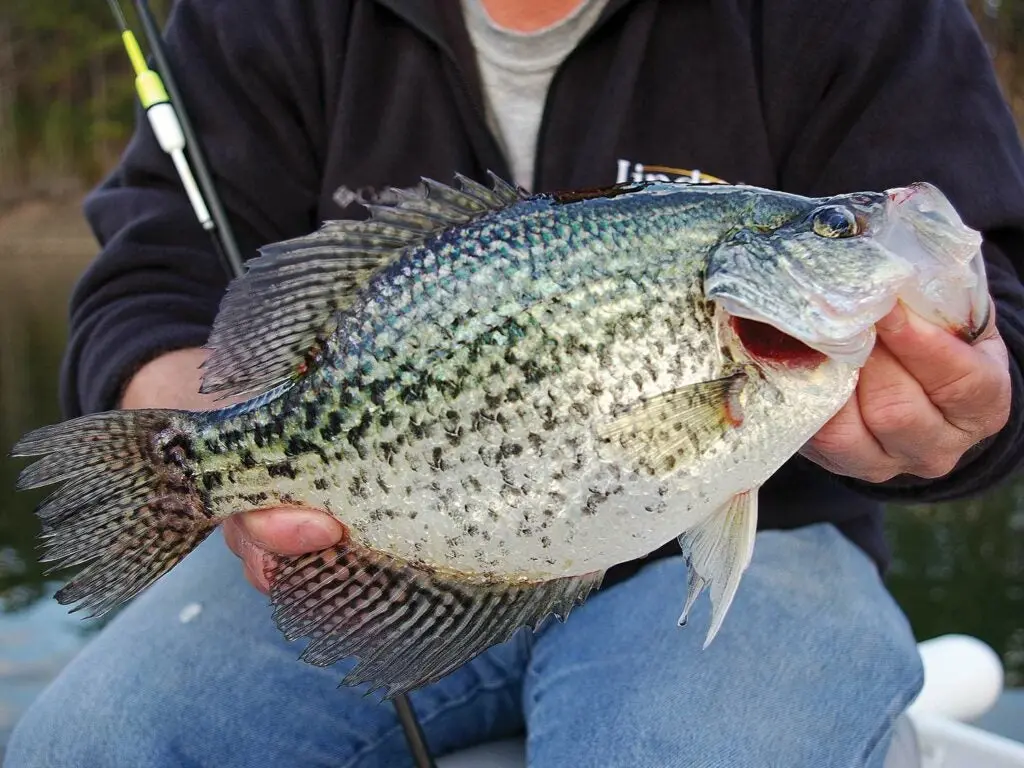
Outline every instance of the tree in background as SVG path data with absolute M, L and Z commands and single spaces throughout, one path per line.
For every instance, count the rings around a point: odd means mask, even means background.
M 0 203 L 23 197 L 59 193 L 94 183 L 115 161 L 132 129 L 134 102 L 133 78 L 120 42 L 120 35 L 103 0 L 4 0 L 0 7 Z M 154 10 L 163 18 L 166 2 L 154 2 Z
M 988 44 L 1005 95 L 1014 113 L 1018 126 L 1024 124 L 1024 43 L 1024 2 L 1020 0 L 967 0 L 967 4 L 974 16 Z

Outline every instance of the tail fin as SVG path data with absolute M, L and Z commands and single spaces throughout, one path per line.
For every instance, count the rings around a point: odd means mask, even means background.
M 135 410 L 93 414 L 30 432 L 13 447 L 11 456 L 43 456 L 19 475 L 18 490 L 61 484 L 36 510 L 43 526 L 44 562 L 57 562 L 59 567 L 86 566 L 55 596 L 61 604 L 81 603 L 73 611 L 86 607 L 97 617 L 135 596 L 178 563 L 214 529 L 218 521 L 209 513 L 206 494 L 195 484 L 197 460 L 194 448 L 195 425 L 191 413 L 168 410 Z

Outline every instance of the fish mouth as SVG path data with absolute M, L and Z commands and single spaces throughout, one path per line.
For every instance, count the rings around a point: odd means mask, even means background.
M 980 233 L 966 226 L 948 198 L 936 186 L 923 182 L 887 190 L 885 224 L 877 235 L 879 243 L 897 257 L 911 263 L 916 275 L 899 293 L 899 298 L 916 313 L 970 343 L 977 339 L 989 324 L 991 308 Z
M 990 302 L 981 249 L 981 235 L 964 224 L 948 199 L 933 185 L 922 183 L 888 190 L 863 211 L 862 228 L 857 237 L 840 238 L 824 246 L 817 233 L 800 228 L 784 237 L 760 237 L 745 230 L 727 239 L 712 252 L 704 280 L 704 294 L 728 319 L 727 337 L 753 359 L 788 365 L 807 365 L 819 360 L 808 349 L 841 364 L 862 367 L 874 349 L 877 323 L 900 302 L 917 315 L 969 342 L 980 337 L 989 321 Z
M 824 362 L 825 355 L 796 338 L 784 332 L 772 324 L 726 313 L 729 327 L 747 354 L 757 361 L 799 368 L 813 368 Z
M 719 322 L 728 328 L 728 334 L 736 340 L 748 356 L 759 363 L 790 368 L 816 368 L 829 359 L 860 366 L 866 360 L 873 347 L 875 335 L 872 327 L 859 329 L 850 335 L 842 338 L 828 338 L 816 335 L 809 336 L 805 331 L 768 318 L 737 303 L 727 300 L 717 301 Z
M 868 325 L 830 313 L 828 305 L 823 302 L 817 302 L 815 322 L 801 325 L 770 317 L 750 308 L 731 297 L 721 296 L 715 299 L 721 319 L 748 355 L 760 362 L 799 368 L 817 367 L 828 359 L 856 366 L 861 366 L 872 352 L 876 336 L 873 324 Z

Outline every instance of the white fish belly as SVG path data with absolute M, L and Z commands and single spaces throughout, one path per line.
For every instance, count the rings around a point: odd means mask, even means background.
M 339 465 L 331 486 L 339 490 L 332 508 L 362 544 L 432 566 L 491 577 L 546 578 L 591 572 L 643 556 L 700 522 L 735 494 L 757 488 L 787 460 L 840 408 L 855 387 L 856 371 L 829 361 L 816 370 L 749 384 L 741 426 L 730 429 L 701 456 L 661 479 L 639 472 L 617 446 L 600 442 L 596 430 L 617 405 L 637 399 L 620 377 L 602 371 L 585 357 L 574 374 L 576 382 L 606 384 L 600 396 L 588 399 L 591 410 L 584 419 L 575 411 L 581 398 L 554 401 L 542 393 L 529 400 L 503 405 L 497 417 L 474 426 L 474 439 L 455 445 L 445 428 L 418 443 L 387 468 L 371 464 Z M 712 356 L 685 372 L 674 362 L 683 351 L 662 348 L 663 356 L 642 389 L 645 396 L 721 375 L 719 358 Z M 460 418 L 485 411 L 486 390 L 471 392 L 444 407 L 456 409 Z M 562 425 L 545 434 L 536 414 L 545 414 Z M 501 386 L 508 386 L 511 372 L 502 371 Z M 573 390 L 573 375 L 563 385 Z

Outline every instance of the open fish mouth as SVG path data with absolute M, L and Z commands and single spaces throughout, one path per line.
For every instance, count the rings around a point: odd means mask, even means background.
M 730 332 L 740 344 L 747 355 L 759 362 L 784 366 L 790 368 L 813 368 L 830 358 L 839 362 L 862 365 L 872 350 L 875 337 L 873 326 L 860 327 L 848 336 L 839 336 L 809 333 L 805 327 L 768 317 L 740 304 L 725 299 L 719 301 L 720 321 L 726 324 Z
M 813 347 L 791 334 L 771 323 L 741 315 L 735 315 L 722 308 L 720 320 L 726 324 L 729 330 L 749 356 L 758 362 L 780 365 L 790 368 L 814 368 L 824 362 L 826 358 L 831 356 L 827 350 Z
M 819 292 L 799 278 L 788 282 L 776 284 L 774 292 L 756 290 L 730 290 L 737 287 L 712 283 L 707 295 L 716 304 L 720 324 L 724 324 L 749 356 L 759 362 L 797 368 L 815 367 L 828 359 L 860 367 L 872 351 L 876 336 L 874 324 L 895 306 L 895 296 L 864 295 L 853 300 L 849 295 L 838 297 Z
M 909 186 L 887 190 L 888 200 L 886 214 L 887 225 L 879 235 L 879 243 L 902 259 L 907 259 L 915 266 L 918 278 L 906 285 L 898 297 L 914 311 L 970 343 L 979 337 L 989 322 L 991 309 L 980 233 L 966 226 L 952 204 L 940 190 L 929 183 L 916 183 Z

